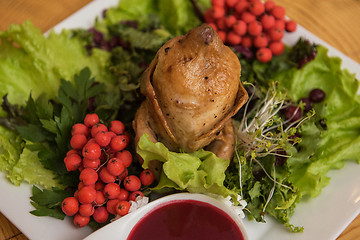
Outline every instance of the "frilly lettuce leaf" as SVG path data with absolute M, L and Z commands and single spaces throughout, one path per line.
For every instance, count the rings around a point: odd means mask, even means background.
M 291 175 L 289 179 L 294 185 L 302 196 L 311 198 L 320 194 L 322 188 L 328 184 L 330 180 L 327 176 L 328 171 L 332 169 L 339 169 L 343 167 L 346 160 L 353 160 L 360 163 L 360 98 L 358 94 L 359 86 L 359 81 L 347 70 L 341 68 L 341 59 L 334 57 L 328 57 L 326 48 L 319 45 L 316 59 L 308 63 L 301 69 L 292 69 L 284 73 L 278 75 L 274 80 L 279 82 L 282 87 L 286 88 L 290 98 L 296 102 L 303 97 L 308 96 L 310 91 L 315 88 L 320 88 L 326 92 L 326 97 L 324 101 L 314 105 L 316 113 L 315 117 L 303 126 L 301 134 L 302 140 L 300 145 L 301 151 L 292 157 L 288 159 L 288 164 Z M 325 126 L 318 123 L 320 120 L 325 123 Z
M 18 185 L 24 180 L 29 183 L 37 185 L 42 186 L 47 189 L 51 189 L 53 187 L 57 187 L 62 188 L 64 187 L 55 180 L 55 176 L 52 171 L 44 168 L 40 161 L 38 156 L 38 152 L 29 150 L 28 148 L 24 148 L 23 152 L 21 153 L 20 158 L 17 164 L 13 168 L 11 172 L 8 176 L 11 181 L 16 185 Z
M 115 79 L 107 69 L 107 65 L 110 54 L 102 50 L 94 49 L 93 53 L 90 57 L 84 47 L 84 42 L 76 37 L 71 37 L 70 31 L 63 31 L 60 35 L 50 31 L 49 36 L 44 36 L 39 29 L 35 28 L 30 21 L 27 21 L 20 25 L 11 25 L 7 31 L 0 31 L 0 95 L 1 99 L 6 93 L 8 101 L 12 104 L 24 105 L 30 93 L 35 99 L 42 94 L 46 94 L 47 99 L 55 99 L 57 94 L 61 79 L 73 79 L 73 76 L 86 66 L 89 67 L 94 77 L 101 82 L 109 82 L 114 83 Z M 52 176 L 49 171 L 45 171 L 35 158 L 28 152 L 23 152 L 24 142 L 12 132 L 1 127 L 0 130 L 0 149 L 1 153 L 0 162 L 0 169 L 5 172 L 12 182 L 18 185 L 24 179 L 29 182 L 34 183 L 42 183 L 48 186 L 54 182 L 50 180 Z M 0 116 L 4 116 L 5 112 L 0 109 Z M 34 175 L 39 173 L 39 178 Z
M 160 16 L 161 22 L 172 35 L 181 35 L 193 28 L 201 24 L 201 22 L 195 12 L 191 1 L 177 0 L 149 0 L 145 1 L 141 0 L 121 0 L 118 6 L 107 10 L 105 21 L 99 21 L 96 28 L 105 30 L 105 26 L 118 23 L 121 20 L 136 20 L 141 23 L 147 20 L 147 14 L 156 14 Z M 201 0 L 196 2 L 202 10 L 210 8 L 210 1 L 206 0 Z
M 143 168 L 148 168 L 150 161 L 157 160 L 164 163 L 161 178 L 159 184 L 153 189 L 160 190 L 166 187 L 181 190 L 185 190 L 190 192 L 203 193 L 212 193 L 224 196 L 225 197 L 234 193 L 227 189 L 223 184 L 225 177 L 225 171 L 229 165 L 230 160 L 218 158 L 214 153 L 207 151 L 201 149 L 193 153 L 184 153 L 170 152 L 161 142 L 154 143 L 150 142 L 148 134 L 144 134 L 138 142 L 137 153 L 144 159 Z
M 76 38 L 70 38 L 70 31 L 65 31 L 60 34 L 50 32 L 48 37 L 44 36 L 39 29 L 35 28 L 29 20 L 20 25 L 11 25 L 9 30 L 0 32 L 1 47 L 0 64 L 0 97 L 8 93 L 8 98 L 11 103 L 23 104 L 31 91 L 35 98 L 42 93 L 46 93 L 48 98 L 55 98 L 60 84 L 60 79 L 72 79 L 73 75 L 85 67 L 88 66 L 98 81 L 105 82 L 105 81 L 114 82 L 115 80 L 106 69 L 107 60 L 110 56 L 108 52 L 95 49 L 93 55 L 89 56 L 84 47 L 83 42 Z
M 21 152 L 24 145 L 22 139 L 13 132 L 1 126 L 0 127 L 0 170 L 6 173 L 10 173 L 12 169 L 17 163 L 19 161 Z

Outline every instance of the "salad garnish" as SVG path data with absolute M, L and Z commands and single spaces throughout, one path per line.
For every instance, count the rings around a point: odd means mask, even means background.
M 222 159 L 211 153 L 202 149 L 193 153 L 171 152 L 161 143 L 152 143 L 146 135 L 141 136 L 137 150 L 129 146 L 132 156 L 140 155 L 144 161 L 142 165 L 135 160 L 128 170 L 132 175 L 139 175 L 154 158 L 161 161 L 162 169 L 159 181 L 141 186 L 144 197 L 139 193 L 135 194 L 129 212 L 152 200 L 151 193 L 168 194 L 180 191 L 197 192 L 208 194 L 223 200 L 233 207 L 239 215 L 245 214 L 249 220 L 265 222 L 270 215 L 293 232 L 303 231 L 303 227 L 291 225 L 291 217 L 296 210 L 297 203 L 316 197 L 329 182 L 328 172 L 333 169 L 341 169 L 348 160 L 360 163 L 360 139 L 359 134 L 360 111 L 359 82 L 351 72 L 341 68 L 341 59 L 328 56 L 326 48 L 302 38 L 293 46 L 285 46 L 280 42 L 269 47 L 272 57 L 259 56 L 258 50 L 263 48 L 265 30 L 259 32 L 259 26 L 255 25 L 243 36 L 244 44 L 240 44 L 238 36 L 244 30 L 242 22 L 236 24 L 237 36 L 230 28 L 221 29 L 221 20 L 212 24 L 224 38 L 229 37 L 227 43 L 239 58 L 242 70 L 241 79 L 251 97 L 247 105 L 232 119 L 237 131 L 237 143 L 233 159 Z M 193 1 L 166 0 L 161 1 L 123 0 L 115 7 L 107 9 L 102 19 L 97 19 L 91 29 L 64 30 L 60 33 L 51 32 L 46 37 L 29 22 L 19 25 L 12 25 L 9 30 L 0 32 L 0 91 L 2 102 L 0 113 L 0 168 L 11 182 L 17 185 L 26 182 L 33 185 L 31 203 L 36 209 L 30 213 L 39 216 L 49 216 L 64 220 L 65 214 L 60 208 L 65 198 L 73 197 L 79 185 L 80 165 L 73 171 L 68 171 L 64 159 L 71 148 L 71 127 L 82 122 L 87 114 L 96 113 L 105 125 L 116 119 L 121 120 L 129 133 L 133 134 L 131 124 L 135 113 L 143 99 L 139 93 L 139 79 L 158 49 L 169 39 L 202 24 L 201 15 L 194 12 Z M 203 11 L 205 22 L 214 23 L 210 15 L 215 11 L 223 17 L 227 14 L 229 25 L 241 8 L 240 4 L 234 9 L 215 6 L 213 0 L 196 0 L 197 11 Z M 266 0 L 263 11 L 260 5 L 247 7 L 245 21 L 259 10 L 271 14 L 274 5 Z M 119 213 L 105 219 L 102 207 L 98 223 L 92 219 L 88 224 L 94 229 L 102 227 Z M 262 12 L 255 16 L 263 28 L 271 24 L 271 19 L 262 19 Z M 285 30 L 272 28 L 272 41 L 283 36 Z M 257 43 L 249 41 L 249 34 L 259 34 Z M 284 13 L 278 6 L 272 16 L 277 18 Z M 81 227 L 86 219 L 77 217 L 77 225 Z M 294 22 L 288 22 L 289 33 L 294 29 Z

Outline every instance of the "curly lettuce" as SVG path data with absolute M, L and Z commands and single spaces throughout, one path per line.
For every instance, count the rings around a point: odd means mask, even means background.
M 160 190 L 166 188 L 172 188 L 178 190 L 185 190 L 190 192 L 203 193 L 211 193 L 221 195 L 225 197 L 232 194 L 232 192 L 224 186 L 225 172 L 231 161 L 219 158 L 213 153 L 202 149 L 192 153 L 184 153 L 170 152 L 161 142 L 154 143 L 150 142 L 148 134 L 144 134 L 138 142 L 137 153 L 144 159 L 143 168 L 148 168 L 150 161 L 157 160 L 163 163 L 161 179 L 158 185 L 153 190 Z
M 7 94 L 7 98 L 11 104 L 24 105 L 30 93 L 35 97 L 45 94 L 48 99 L 55 99 L 60 85 L 61 79 L 72 79 L 73 75 L 78 72 L 84 67 L 88 66 L 98 81 L 105 82 L 114 83 L 115 79 L 107 69 L 107 63 L 111 53 L 100 50 L 94 50 L 93 54 L 89 56 L 81 39 L 72 37 L 70 31 L 63 31 L 60 35 L 50 31 L 49 36 L 44 36 L 39 29 L 35 28 L 30 21 L 27 21 L 20 25 L 11 25 L 7 31 L 0 31 L 0 98 Z M 54 186 L 59 186 L 52 180 L 53 176 L 51 172 L 44 169 L 36 155 L 26 151 L 23 152 L 25 144 L 23 140 L 14 133 L 4 127 L 0 127 L 0 149 L 1 153 L 0 162 L 0 168 L 13 183 L 18 185 L 24 180 L 30 183 L 39 184 L 47 187 Z M 0 108 L 0 116 L 5 116 L 5 112 Z

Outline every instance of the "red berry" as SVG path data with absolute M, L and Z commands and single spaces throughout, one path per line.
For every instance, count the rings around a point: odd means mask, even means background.
M 252 2 L 251 4 L 250 2 L 249 8 L 250 12 L 256 16 L 258 16 L 264 13 L 265 9 L 264 5 L 262 4 L 264 3 L 258 2 Z
M 115 182 L 116 178 L 116 177 L 109 173 L 106 167 L 102 167 L 104 168 L 101 168 L 99 172 L 99 176 L 102 182 L 103 181 L 105 183 Z
M 309 98 L 311 102 L 317 103 L 321 102 L 325 99 L 326 95 L 326 94 L 322 89 L 316 88 L 314 89 L 312 89 L 309 94 Z
M 256 21 L 249 23 L 248 28 L 248 34 L 252 36 L 258 36 L 262 31 L 262 26 L 260 22 L 259 21 Z
M 109 130 L 113 132 L 118 135 L 121 134 L 123 134 L 125 130 L 125 126 L 122 122 L 117 120 L 114 120 L 110 122 L 110 125 Z
M 238 1 L 239 0 L 225 0 L 226 6 L 232 8 L 235 6 Z
M 118 176 L 124 172 L 125 168 L 125 167 L 123 163 L 120 159 L 116 158 L 112 158 L 108 161 L 107 165 L 107 169 L 110 174 L 114 176 Z
M 263 29 L 265 29 L 266 30 L 271 28 L 274 27 L 275 23 L 275 19 L 272 15 L 268 15 L 266 14 L 262 16 L 260 22 L 261 20 L 261 23 L 263 27 Z
M 75 191 L 74 196 L 77 200 L 78 199 L 78 195 L 79 189 Z
M 107 132 L 108 130 L 108 129 L 104 124 L 98 123 L 96 124 L 93 126 L 92 125 L 91 131 L 91 135 L 94 139 L 96 135 L 96 134 L 101 131 Z
M 219 36 L 223 43 L 224 42 L 226 41 L 226 33 L 224 31 L 218 30 L 217 32 Z
M 120 193 L 118 197 L 118 200 L 122 201 L 124 200 L 128 200 L 129 194 L 130 193 L 126 190 L 122 188 L 120 189 Z
M 240 20 L 238 20 L 238 22 L 237 20 L 233 26 L 233 31 L 237 34 L 241 36 L 245 35 L 247 31 L 247 25 L 244 21 Z
M 123 216 L 127 214 L 128 214 L 129 210 L 131 206 L 131 204 L 127 201 L 119 201 L 116 206 L 115 209 L 116 209 L 116 213 L 121 216 Z
M 80 203 L 85 204 L 94 202 L 96 198 L 96 191 L 94 187 L 86 186 L 83 187 L 83 188 L 79 190 L 78 195 L 78 199 Z
M 218 19 L 224 16 L 225 14 L 225 9 L 223 7 L 219 6 L 213 6 L 212 9 L 212 16 L 216 19 Z
M 225 17 L 225 23 L 227 27 L 228 28 L 232 28 L 235 23 L 237 20 L 235 16 L 233 15 L 229 15 Z
M 246 1 L 239 1 L 235 6 L 235 10 L 237 13 L 241 13 L 245 12 L 248 8 L 249 7 L 249 3 Z
M 266 48 L 261 48 L 257 50 L 256 55 L 257 58 L 260 62 L 265 63 L 270 61 L 272 57 L 272 54 L 270 49 Z
M 67 171 L 74 171 L 78 169 L 81 165 L 82 161 L 81 157 L 78 154 L 74 153 L 64 158 L 64 161 Z
M 299 101 L 299 104 L 301 101 L 304 107 L 303 109 L 305 113 L 306 112 L 307 112 L 311 110 L 312 108 L 312 104 L 311 100 L 307 97 L 303 97 L 305 98 L 301 98 Z M 294 138 L 297 136 L 295 135 L 291 135 L 293 136 L 289 136 L 290 139 L 290 137 Z
M 85 116 L 84 123 L 88 128 L 92 128 L 91 127 L 99 122 L 99 118 L 97 114 L 93 113 L 95 114 L 88 114 Z
M 271 15 L 272 15 L 277 19 L 284 19 L 285 15 L 285 9 L 281 6 L 277 6 L 279 5 L 275 6 L 274 6 L 271 11 Z
M 126 139 L 125 135 L 119 135 L 111 139 L 110 145 L 112 149 L 112 150 L 116 151 L 120 151 L 124 149 L 125 149 L 125 148 L 128 144 L 127 137 Z
M 105 133 L 111 138 L 109 139 L 111 139 L 117 135 L 113 132 L 111 131 L 109 131 Z
M 123 181 L 128 175 L 128 169 L 126 168 L 124 172 L 119 176 L 120 180 Z
M 285 21 L 283 20 L 275 20 L 274 28 L 280 29 L 281 30 L 285 30 Z
M 208 25 L 212 27 L 215 31 L 217 31 L 217 27 L 215 23 L 208 23 Z
M 226 20 L 225 22 L 225 17 L 223 17 L 216 20 L 216 22 L 217 28 L 221 30 L 225 30 L 227 29 Z
M 239 45 L 241 42 L 241 36 L 240 36 L 234 32 L 232 31 L 231 31 L 227 33 L 227 42 L 228 44 L 233 46 L 235 45 Z
M 292 32 L 296 31 L 297 25 L 295 21 L 291 20 L 287 21 L 285 24 L 285 28 L 287 32 Z
M 280 41 L 276 41 L 278 42 L 271 42 L 269 46 L 270 51 L 271 49 L 272 54 L 276 56 L 282 54 L 284 50 L 284 43 Z
M 133 192 L 139 190 L 141 187 L 141 182 L 139 178 L 137 176 L 133 175 L 130 175 L 125 178 L 123 183 L 126 190 Z
M 109 214 L 105 207 L 103 206 L 101 206 L 96 208 L 93 215 L 92 216 L 95 221 L 99 223 L 103 223 L 106 222 L 109 216 Z
M 106 206 L 107 211 L 111 214 L 112 214 L 116 215 L 117 214 L 115 208 L 117 204 L 118 204 L 120 200 L 118 199 L 111 199 L 107 201 Z
M 82 216 L 86 217 L 90 217 L 94 212 L 94 208 L 92 204 L 81 204 L 79 208 L 79 214 Z
M 247 35 L 245 36 L 243 36 L 242 41 L 242 45 L 248 48 L 251 48 L 253 45 L 253 41 L 251 37 Z
M 76 227 L 81 228 L 87 225 L 90 221 L 90 217 L 82 216 L 80 214 L 76 214 L 74 217 L 73 222 Z
M 79 151 L 74 149 L 69 150 L 66 154 L 66 156 L 70 156 L 72 154 L 79 154 Z
M 85 168 L 85 169 L 81 171 L 79 178 L 84 184 L 85 185 L 91 185 L 95 184 L 98 179 L 98 174 L 94 169 L 90 168 Z
M 284 31 L 277 28 L 274 28 L 270 30 L 269 33 L 269 34 L 271 41 L 279 41 L 283 38 L 284 34 Z
M 97 190 L 96 192 L 96 196 L 95 201 L 94 201 L 96 205 L 101 205 L 105 203 L 106 201 L 106 199 L 104 193 L 101 191 Z
M 150 169 L 147 169 L 143 170 L 140 174 L 140 178 L 141 182 L 144 186 L 148 186 L 152 184 L 153 183 L 155 178 L 153 173 Z
M 106 184 L 103 191 L 106 197 L 106 198 L 110 199 L 114 199 L 117 198 L 120 193 L 120 186 L 118 184 L 114 183 L 110 183 Z
M 105 185 L 104 182 L 103 182 L 100 180 L 98 180 L 95 184 L 95 188 L 98 192 L 99 191 L 103 189 Z
M 79 182 L 78 186 L 78 190 L 82 189 L 85 185 L 86 186 L 83 182 Z M 96 186 L 94 185 L 88 185 L 91 186 Z
M 91 160 L 99 159 L 101 155 L 101 150 L 100 146 L 96 143 L 88 143 L 83 147 L 82 152 L 82 154 L 84 158 L 93 159 Z
M 211 0 L 211 2 L 212 6 L 216 6 L 225 7 L 225 0 Z
M 272 9 L 275 5 L 275 3 L 273 1 L 269 0 L 264 3 L 265 11 L 269 13 L 270 13 Z
M 73 216 L 78 212 L 79 208 L 79 204 L 78 200 L 74 197 L 67 197 L 62 201 L 61 206 L 62 211 L 68 216 Z
M 103 147 L 107 146 L 110 142 L 112 138 L 111 137 L 108 133 L 108 132 L 103 131 L 99 131 L 99 133 L 98 131 L 94 138 L 96 143 L 97 143 L 102 147 Z
M 302 115 L 302 109 L 301 111 L 300 107 L 293 105 L 286 107 L 285 111 L 284 116 L 285 114 L 285 119 L 291 122 L 294 122 L 300 119 Z
M 242 20 L 246 23 L 248 24 L 252 22 L 256 21 L 256 16 L 252 14 L 249 12 L 245 12 L 247 11 L 243 12 L 241 16 L 241 20 Z
M 204 19 L 206 23 L 211 23 L 215 21 L 215 19 L 212 14 L 212 9 L 208 9 L 204 14 Z
M 96 159 L 92 160 L 93 159 L 84 158 L 83 161 L 83 167 L 86 168 L 90 168 L 95 169 L 99 167 L 100 165 L 100 159 Z
M 264 34 L 259 34 L 261 35 L 256 36 L 254 40 L 254 45 L 256 48 L 260 48 L 267 47 L 268 43 L 268 39 L 267 38 Z
M 129 201 L 136 201 L 136 199 L 138 196 L 142 196 L 143 198 L 144 194 L 140 191 L 134 191 L 136 192 L 132 192 L 129 197 Z
M 88 127 L 81 123 L 77 123 L 72 126 L 71 134 L 74 135 L 78 134 L 82 134 L 86 136 L 89 136 L 90 131 Z
M 85 135 L 81 134 L 75 134 L 77 135 L 73 135 L 70 141 L 70 144 L 73 149 L 81 150 L 83 147 L 87 142 L 87 137 Z

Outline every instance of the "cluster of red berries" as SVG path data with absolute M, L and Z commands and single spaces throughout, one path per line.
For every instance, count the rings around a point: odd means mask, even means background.
M 205 22 L 212 26 L 217 32 L 223 42 L 231 46 L 240 45 L 250 48 L 256 49 L 256 56 L 259 61 L 264 62 L 270 61 L 273 55 L 280 55 L 284 50 L 284 46 L 282 39 L 284 35 L 284 31 L 295 32 L 297 25 L 293 20 L 285 20 L 285 9 L 281 6 L 277 5 L 272 1 L 269 0 L 264 3 L 260 0 L 212 0 L 212 8 L 206 11 L 204 15 Z
M 69 216 L 74 216 L 73 223 L 78 227 L 85 227 L 90 221 L 91 216 L 97 223 L 105 223 L 109 218 L 110 214 L 123 216 L 127 214 L 131 206 L 131 201 L 136 201 L 136 198 L 144 195 L 141 191 L 143 186 L 148 186 L 152 184 L 154 180 L 154 175 L 150 170 L 146 169 L 142 171 L 139 177 L 135 175 L 128 175 L 128 168 L 132 162 L 132 154 L 126 149 L 130 140 L 130 136 L 125 130 L 124 124 L 120 121 L 115 120 L 110 123 L 109 128 L 101 123 L 97 114 L 89 114 L 85 116 L 84 123 L 78 123 L 72 126 L 72 136 L 70 142 L 72 148 L 63 160 L 68 171 L 80 171 L 78 188 L 73 197 L 69 197 L 64 199 L 61 205 L 62 211 Z

